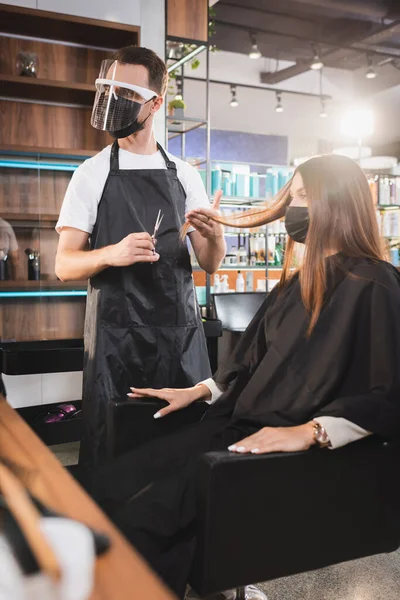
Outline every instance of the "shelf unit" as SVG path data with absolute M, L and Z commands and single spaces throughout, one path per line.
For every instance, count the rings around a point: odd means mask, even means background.
M 24 98 L 24 100 L 34 100 L 38 101 L 64 103 L 81 105 L 90 107 L 93 103 L 95 90 L 95 86 L 82 83 L 72 83 L 45 79 L 24 77 L 16 75 L 0 75 L 1 96 L 5 97 L 14 98 Z
M 0 4 L 0 53 L 2 58 L 0 68 L 0 109 L 2 114 L 0 134 L 0 217 L 10 225 L 16 237 L 20 252 L 15 281 L 0 281 L 0 339 L 11 339 L 16 341 L 82 337 L 87 282 L 62 282 L 55 279 L 54 262 L 58 239 L 55 228 L 64 195 L 73 172 L 83 160 L 94 155 L 112 141 L 110 135 L 91 128 L 90 117 L 95 90 L 94 83 L 102 60 L 110 56 L 113 51 L 125 45 L 140 45 L 140 29 L 134 26 Z M 39 67 L 37 78 L 23 77 L 16 72 L 16 59 L 19 52 L 28 50 L 37 54 Z M 28 281 L 27 258 L 24 252 L 28 247 L 40 251 L 41 281 Z
M 82 45 L 86 47 L 97 47 L 114 50 L 129 44 L 140 45 L 140 27 L 94 19 L 91 19 L 70 15 L 3 4 L 0 4 L 0 14 L 1 32 L 36 39 L 39 31 L 41 38 Z

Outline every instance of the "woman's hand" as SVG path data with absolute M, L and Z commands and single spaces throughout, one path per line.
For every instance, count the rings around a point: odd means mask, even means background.
M 195 401 L 201 399 L 205 400 L 211 397 L 211 394 L 206 385 L 199 385 L 191 388 L 177 389 L 166 388 L 160 389 L 154 389 L 148 388 L 144 389 L 130 388 L 133 392 L 127 395 L 131 398 L 143 398 L 147 397 L 154 398 L 158 398 L 168 402 L 168 405 L 153 415 L 155 419 L 163 417 L 168 414 L 186 407 Z
M 224 229 L 222 225 L 210 219 L 210 217 L 216 216 L 220 216 L 221 214 L 219 210 L 222 191 L 217 191 L 214 197 L 214 201 L 211 208 L 201 208 L 190 211 L 186 215 L 187 222 L 199 232 L 201 236 L 207 239 L 213 239 L 221 237 L 224 235 Z
M 315 444 L 313 423 L 310 422 L 304 425 L 291 427 L 265 427 L 256 433 L 229 447 L 228 450 L 239 453 L 246 453 L 261 454 L 273 452 L 290 452 L 303 451 L 308 449 Z

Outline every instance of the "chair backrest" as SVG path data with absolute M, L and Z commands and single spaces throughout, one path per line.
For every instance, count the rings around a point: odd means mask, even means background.
M 224 330 L 240 332 L 245 330 L 264 301 L 266 297 L 265 292 L 244 292 L 236 293 L 214 294 L 214 305 L 217 318 L 222 322 L 222 326 Z

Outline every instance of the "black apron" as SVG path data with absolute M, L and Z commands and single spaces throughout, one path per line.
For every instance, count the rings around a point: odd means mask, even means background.
M 185 219 L 186 194 L 178 178 L 175 163 L 171 162 L 162 148 L 158 147 L 166 163 L 166 169 L 119 170 L 119 146 L 116 140 L 111 149 L 110 170 L 99 205 L 97 217 L 90 243 L 91 250 L 115 244 L 131 233 L 148 232 L 152 235 L 159 210 L 165 215 L 157 235 L 157 252 L 161 256 L 157 263 L 138 263 L 128 267 L 110 267 L 89 280 L 85 324 L 85 350 L 83 396 L 83 410 L 84 430 L 81 448 L 80 462 L 93 468 L 106 460 L 107 436 L 106 416 L 108 402 L 125 400 L 130 387 L 189 387 L 211 376 L 205 338 L 193 280 L 189 254 L 186 243 L 180 241 L 180 229 Z

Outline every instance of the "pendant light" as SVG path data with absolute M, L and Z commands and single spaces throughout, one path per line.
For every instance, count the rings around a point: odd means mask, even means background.
M 275 110 L 278 113 L 282 113 L 283 111 L 282 99 L 282 95 L 280 92 L 276 92 L 276 98 L 277 102 Z
M 250 33 L 251 43 L 252 44 L 251 49 L 249 53 L 249 58 L 255 60 L 261 58 L 262 55 L 258 47 L 255 34 Z
M 373 67 L 372 64 L 372 59 L 370 55 L 367 55 L 368 68 L 367 69 L 365 73 L 365 75 L 366 79 L 370 79 L 371 80 L 376 78 L 377 77 L 377 73 Z
M 230 106 L 233 107 L 238 107 L 239 104 L 237 100 L 236 91 L 236 87 L 235 85 L 231 85 L 230 87 L 231 93 L 231 99 Z
M 319 51 L 315 46 L 312 47 L 314 55 L 313 59 L 310 65 L 310 69 L 315 70 L 319 70 L 323 68 L 324 64 L 321 59 Z

